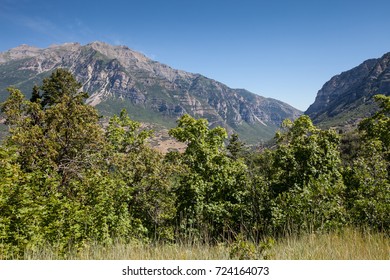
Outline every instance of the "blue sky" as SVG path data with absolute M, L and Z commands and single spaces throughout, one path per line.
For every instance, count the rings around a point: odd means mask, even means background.
M 380 57 L 385 53 L 390 51 L 390 1 L 380 0 L 363 1 L 359 0 L 314 0 L 310 1 L 264 0 L 198 0 L 194 1 L 178 0 L 126 0 L 94 1 L 72 0 L 61 1 L 23 0 L 0 0 L 0 52 L 24 44 L 41 47 L 68 42 L 77 42 L 84 44 L 94 41 L 102 41 L 117 45 L 126 45 L 134 50 L 142 52 L 153 59 L 179 69 L 201 74 L 222 82 L 233 88 L 244 88 L 262 96 L 275 98 L 288 103 L 301 110 L 306 110 L 314 101 L 317 91 L 333 76 L 356 66 L 367 59 Z

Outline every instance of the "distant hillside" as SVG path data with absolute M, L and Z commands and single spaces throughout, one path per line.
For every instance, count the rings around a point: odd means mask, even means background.
M 212 126 L 220 125 L 226 128 L 231 132 L 238 132 L 244 140 L 251 143 L 272 138 L 276 130 L 285 118 L 295 119 L 300 115 L 300 111 L 287 104 L 277 100 L 259 96 L 243 89 L 232 89 L 221 83 L 198 74 L 194 74 L 178 70 L 152 60 L 141 54 L 132 50 L 125 46 L 113 46 L 99 42 L 94 42 L 83 46 L 76 43 L 70 43 L 54 46 L 44 49 L 23 45 L 0 54 L 0 102 L 5 100 L 7 93 L 5 89 L 10 86 L 14 86 L 22 90 L 26 95 L 30 94 L 33 85 L 38 84 L 56 68 L 68 68 L 83 85 L 83 90 L 90 94 L 88 103 L 98 108 L 102 114 L 109 115 L 119 112 L 122 108 L 126 108 L 132 118 L 138 121 L 155 124 L 166 128 L 173 127 L 177 118 L 186 113 L 198 118 L 207 118 Z
M 360 119 L 369 115 L 376 109 L 372 97 L 377 94 L 381 94 L 390 95 L 390 52 L 380 58 L 367 60 L 358 66 L 348 71 L 342 73 L 331 78 L 318 92 L 314 103 L 309 107 L 305 113 L 310 116 L 315 123 L 324 126 L 342 126 L 354 124 Z

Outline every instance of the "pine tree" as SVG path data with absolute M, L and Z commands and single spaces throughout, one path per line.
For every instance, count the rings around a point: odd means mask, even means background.
M 53 169 L 60 175 L 63 188 L 72 180 L 82 176 L 82 171 L 93 166 L 93 156 L 101 147 L 103 132 L 98 122 L 99 118 L 97 110 L 83 103 L 87 94 L 80 91 L 81 84 L 77 82 L 69 71 L 62 69 L 58 69 L 48 78 L 44 79 L 43 84 L 39 90 L 35 85 L 33 91 L 33 97 L 30 101 L 26 100 L 23 94 L 18 89 L 10 89 L 10 97 L 2 105 L 2 110 L 5 114 L 6 122 L 10 127 L 10 136 L 7 141 L 9 145 L 18 147 L 20 156 L 19 160 L 23 169 L 31 171 L 38 169 Z M 42 89 L 42 95 L 39 94 Z
M 32 95 L 30 99 L 31 102 L 36 102 L 40 101 L 41 97 L 40 94 L 39 89 L 40 88 L 36 85 L 33 86 Z
M 228 144 L 227 147 L 227 149 L 230 153 L 230 157 L 235 160 L 245 155 L 242 154 L 245 152 L 245 144 L 239 140 L 239 138 L 238 134 L 234 133 L 235 134 L 232 134 Z

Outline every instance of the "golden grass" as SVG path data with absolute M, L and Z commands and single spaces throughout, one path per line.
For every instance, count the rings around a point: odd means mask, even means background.
M 339 233 L 314 234 L 310 234 L 299 237 L 294 236 L 285 238 L 276 243 L 269 253 L 273 259 L 286 260 L 390 260 L 390 238 L 385 236 L 384 234 L 363 232 L 353 229 L 347 229 Z
M 134 242 L 129 244 L 117 243 L 109 246 L 105 246 L 94 244 L 87 246 L 82 250 L 78 252 L 72 251 L 68 253 L 65 257 L 62 257 L 54 251 L 51 251 L 46 249 L 26 252 L 24 258 L 28 260 L 40 259 L 41 260 L 65 259 L 74 260 L 208 260 L 229 259 L 229 254 L 227 246 L 190 245 L 168 244 L 149 244 Z
M 363 232 L 355 229 L 347 229 L 339 233 L 309 234 L 299 237 L 295 236 L 287 237 L 277 240 L 273 246 L 266 252 L 261 255 L 266 255 L 271 260 L 390 260 L 390 238 L 384 234 Z M 91 244 L 78 252 L 69 252 L 65 257 L 61 257 L 56 251 L 49 248 L 26 252 L 24 258 L 45 260 L 60 259 L 97 260 L 213 260 L 230 259 L 231 246 L 225 244 L 221 244 L 216 246 L 202 245 L 174 244 L 147 244 L 139 242 L 134 242 L 130 244 L 117 243 L 109 246 L 104 246 L 96 244 Z

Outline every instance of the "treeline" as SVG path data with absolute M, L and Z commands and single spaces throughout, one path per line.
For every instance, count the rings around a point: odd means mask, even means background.
M 115 241 L 128 242 L 132 240 L 174 242 L 185 240 L 210 243 L 234 240 L 239 236 L 256 242 L 266 237 L 341 229 L 348 225 L 389 233 L 390 225 L 390 97 L 380 95 L 375 97 L 380 107 L 377 113 L 361 122 L 357 131 L 341 135 L 332 130 L 322 130 L 314 126 L 308 116 L 302 116 L 293 122 L 286 120 L 275 137 L 275 147 L 261 150 L 248 150 L 236 135 L 228 136 L 226 130 L 220 127 L 210 129 L 206 120 L 183 115 L 178 121 L 177 127 L 170 130 L 170 135 L 188 145 L 184 153 L 172 152 L 165 155 L 159 153 L 147 144 L 153 132 L 141 129 L 140 124 L 130 119 L 125 111 L 109 120 L 108 124 L 103 125 L 97 111 L 84 103 L 87 94 L 78 90 L 82 87 L 67 70 L 58 69 L 48 78 L 44 79 L 41 87 L 34 86 L 30 101 L 17 89 L 9 89 L 10 97 L 0 106 L 10 133 L 0 147 L 0 256 L 22 257 L 24 251 L 49 245 L 64 253 L 71 248 L 81 249 L 90 242 L 109 244 Z

